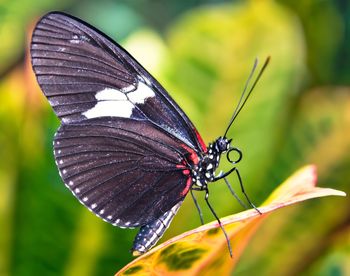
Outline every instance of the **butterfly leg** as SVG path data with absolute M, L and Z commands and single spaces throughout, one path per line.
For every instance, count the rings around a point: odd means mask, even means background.
M 233 195 L 243 208 L 248 209 L 248 207 L 238 196 L 234 191 L 231 185 L 227 179 L 228 178 L 224 177 L 224 180 L 230 191 L 232 195 Z
M 225 173 L 222 173 L 214 178 L 213 182 L 217 181 L 223 178 L 225 179 L 226 184 L 228 184 L 228 183 L 226 179 L 224 178 L 233 172 L 235 171 L 240 184 L 241 190 L 246 199 L 250 206 L 256 210 L 259 214 L 262 214 L 258 209 L 250 200 L 246 192 L 245 191 L 243 183 L 239 172 L 237 168 L 238 167 L 234 167 Z M 233 194 L 231 189 L 233 188 L 229 185 L 228 185 L 230 190 L 233 195 L 237 198 L 234 193 Z M 241 201 L 237 199 L 239 202 Z
M 226 177 L 232 173 L 234 171 L 238 169 L 235 167 L 231 168 L 228 172 L 224 172 L 226 173 L 220 172 L 217 176 L 216 175 L 212 181 L 213 182 L 215 182 L 221 179 Z
M 259 210 L 250 200 L 248 196 L 245 191 L 243 183 L 239 172 L 237 168 L 234 168 L 236 173 L 237 177 L 238 178 L 242 193 L 243 193 L 250 206 L 256 210 L 260 215 L 262 214 Z
M 192 198 L 198 211 L 200 218 L 201 223 L 202 225 L 204 224 L 203 215 L 200 207 L 195 196 L 193 192 L 193 190 L 196 190 L 192 188 L 191 187 L 190 191 Z
M 230 241 L 226 232 L 218 216 L 217 215 L 209 202 L 208 197 L 209 199 L 209 191 L 206 187 L 205 200 L 210 210 L 218 222 L 219 225 L 225 236 L 227 243 L 228 249 L 231 257 L 232 259 L 232 249 Z

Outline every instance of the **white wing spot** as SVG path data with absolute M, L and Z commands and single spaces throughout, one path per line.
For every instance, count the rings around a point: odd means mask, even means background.
M 110 215 L 106 217 L 108 218 L 106 219 L 111 220 L 112 218 L 112 216 Z
M 120 91 L 124 93 L 127 93 L 132 91 L 135 90 L 135 86 L 133 85 L 129 85 L 129 86 L 121 88 L 121 90 Z
M 99 213 L 101 215 L 105 214 L 104 213 L 104 209 L 101 209 Z
M 97 101 L 96 105 L 82 114 L 88 119 L 106 116 L 112 116 L 119 117 L 130 118 L 132 112 L 135 107 L 134 104 L 143 104 L 147 98 L 155 96 L 153 90 L 148 86 L 142 82 L 139 82 L 136 91 L 134 85 L 130 85 L 120 90 L 108 88 L 105 89 L 96 93 L 95 97 Z
M 110 116 L 119 117 L 130 118 L 132 111 L 134 107 L 133 104 L 127 101 L 101 101 L 96 104 L 93 108 L 83 113 L 83 115 L 89 119 L 93 118 Z
M 126 95 L 122 92 L 118 90 L 109 88 L 105 88 L 105 89 L 99 92 L 95 95 L 96 100 L 101 101 L 123 101 L 127 100 L 127 99 Z
M 61 152 L 61 150 L 58 150 L 58 154 L 62 153 Z
M 63 164 L 63 160 L 61 160 L 63 159 L 59 160 L 59 164 Z
M 91 205 L 91 209 L 93 209 L 97 207 L 97 205 L 98 204 L 94 203 Z
M 115 223 L 117 223 L 117 225 L 120 221 L 120 219 L 117 219 Z
M 69 181 L 68 185 L 71 186 L 74 184 L 73 181 Z
M 134 91 L 127 94 L 130 101 L 136 104 L 140 103 L 143 104 L 147 98 L 154 97 L 155 95 L 152 89 L 148 86 L 142 82 L 139 82 L 138 85 L 137 90 Z
M 77 35 L 73 35 L 71 41 L 70 39 L 70 43 L 74 44 L 78 44 L 85 41 L 89 41 L 89 37 L 88 39 L 87 37 L 83 35 L 79 36 Z
M 84 197 L 83 200 L 83 202 L 87 202 L 88 201 L 88 197 Z
M 61 172 L 64 174 L 68 173 L 67 172 L 65 169 Z
M 74 44 L 78 44 L 79 42 L 79 36 L 75 34 L 72 36 L 72 40 L 71 38 L 70 43 Z
M 122 92 L 118 90 L 114 89 L 107 88 L 94 95 L 97 101 L 96 105 L 92 108 L 83 113 L 84 116 L 88 118 L 93 118 L 107 116 L 125 117 L 128 118 L 131 116 L 133 107 L 134 107 L 132 103 L 128 102 L 126 95 Z
M 76 194 L 80 193 L 80 189 L 78 188 L 76 188 L 75 191 Z
M 130 222 L 126 222 L 125 225 L 125 226 L 129 226 L 130 224 Z

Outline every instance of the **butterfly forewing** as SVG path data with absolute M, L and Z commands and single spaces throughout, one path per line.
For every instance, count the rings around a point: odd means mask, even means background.
M 146 224 L 159 217 L 184 198 L 184 191 L 188 182 L 188 177 L 177 166 L 188 152 L 181 146 L 181 142 L 169 137 L 165 133 L 146 121 L 137 121 L 129 119 L 120 119 L 110 118 L 110 120 L 100 119 L 93 119 L 61 126 L 55 137 L 54 144 L 55 158 L 62 178 L 67 186 L 81 202 L 98 215 L 110 223 L 123 227 L 134 227 Z
M 198 152 L 205 151 L 206 147 L 193 125 L 184 113 L 155 79 L 124 50 L 116 43 L 89 25 L 73 17 L 60 13 L 50 13 L 42 18 L 38 23 L 33 33 L 31 48 L 32 63 L 38 82 L 58 117 L 67 124 L 94 118 L 111 116 L 139 120 L 146 120 L 159 127 L 171 135 L 176 137 Z

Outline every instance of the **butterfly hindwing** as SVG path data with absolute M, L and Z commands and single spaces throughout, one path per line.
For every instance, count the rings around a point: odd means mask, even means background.
M 158 82 L 130 55 L 116 43 L 86 23 L 78 19 L 62 13 L 54 12 L 46 15 L 38 23 L 33 33 L 31 48 L 32 64 L 39 84 L 54 110 L 63 123 L 68 124 L 89 119 L 108 116 L 148 121 L 181 140 L 196 151 L 205 151 L 206 147 L 197 131 L 189 119 Z
M 180 142 L 168 136 L 162 131 L 155 128 L 147 121 L 137 121 L 129 119 L 111 118 L 107 120 L 99 118 L 61 126 L 55 136 L 54 145 L 55 158 L 60 174 L 66 185 L 83 204 L 106 221 L 121 227 L 135 227 L 146 224 L 154 220 L 170 209 L 184 198 L 188 177 L 177 166 L 188 152 L 182 147 Z

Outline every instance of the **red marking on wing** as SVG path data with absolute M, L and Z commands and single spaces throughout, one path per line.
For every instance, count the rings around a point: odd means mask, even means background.
M 203 151 L 206 152 L 207 150 L 206 144 L 204 142 L 201 136 L 197 130 L 195 128 L 195 133 L 198 140 L 201 146 Z
M 178 164 L 177 163 L 176 168 L 183 169 L 182 172 L 184 175 L 189 175 L 190 174 L 190 170 L 184 165 Z
M 183 174 L 185 175 L 189 175 L 190 174 L 190 170 L 186 169 L 187 170 L 183 170 Z
M 192 184 L 192 180 L 190 176 L 187 180 L 185 189 L 181 192 L 181 195 L 184 196 L 187 194 Z
M 198 164 L 199 160 L 197 153 L 191 148 L 184 144 L 181 145 L 181 146 L 190 153 L 190 160 L 196 165 Z

